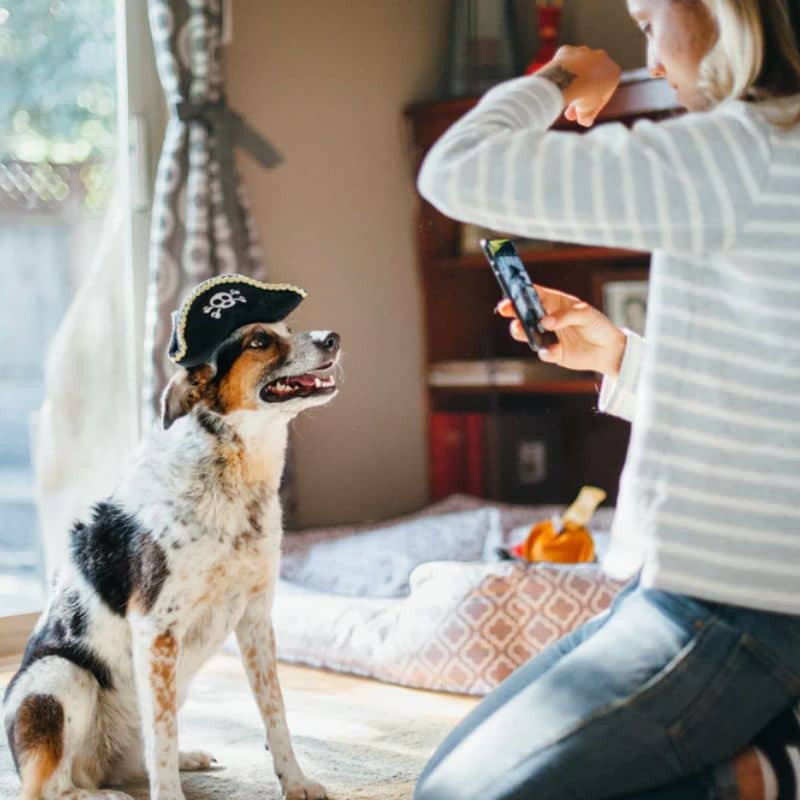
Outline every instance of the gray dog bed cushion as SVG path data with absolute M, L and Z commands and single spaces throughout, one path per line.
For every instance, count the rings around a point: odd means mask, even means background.
M 564 507 L 499 505 L 457 495 L 415 514 L 380 525 L 341 526 L 285 536 L 285 557 L 272 615 L 280 659 L 348 672 L 415 687 L 473 694 L 486 694 L 515 669 L 551 643 L 608 607 L 621 585 L 605 576 L 600 565 L 524 564 L 491 560 L 494 547 L 517 540 L 535 521 L 560 514 Z M 599 553 L 603 553 L 613 510 L 601 509 L 595 516 L 594 532 Z

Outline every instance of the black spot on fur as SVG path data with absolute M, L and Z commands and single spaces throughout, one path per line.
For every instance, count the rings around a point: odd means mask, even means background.
M 52 622 L 52 634 L 55 639 L 60 640 L 66 640 L 68 637 L 67 629 L 61 618 L 55 618 Z
M 77 592 L 70 592 L 66 598 L 66 604 L 69 610 L 67 624 L 70 635 L 74 638 L 80 638 L 85 634 L 88 623 L 88 615 L 86 610 L 81 603 L 80 598 Z
M 73 528 L 71 546 L 73 559 L 83 576 L 109 608 L 118 615 L 124 616 L 131 596 L 135 591 L 140 595 L 145 611 L 149 611 L 153 606 L 169 573 L 163 549 L 139 523 L 134 516 L 127 514 L 111 502 L 101 502 L 95 506 L 90 525 L 79 523 Z
M 28 640 L 20 668 L 7 687 L 5 694 L 6 702 L 17 681 L 32 664 L 45 657 L 54 656 L 60 657 L 89 672 L 97 681 L 101 688 L 108 689 L 113 687 L 110 668 L 83 639 L 71 635 L 70 628 L 63 615 L 71 613 L 64 602 L 54 602 L 44 623 Z
M 204 409 L 199 409 L 197 413 L 197 420 L 199 424 L 206 432 L 215 437 L 220 437 L 226 433 L 227 426 L 222 421 L 219 416 Z
M 71 546 L 73 558 L 81 573 L 102 599 L 116 613 L 123 617 L 132 591 L 130 561 L 131 542 L 143 532 L 135 519 L 125 514 L 116 506 L 106 502 L 95 505 L 93 521 L 88 525 L 77 523 L 72 532 Z

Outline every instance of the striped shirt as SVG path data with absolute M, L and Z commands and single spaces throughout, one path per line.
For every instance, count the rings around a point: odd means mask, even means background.
M 638 364 L 632 349 L 618 387 L 623 393 L 636 386 L 635 399 L 619 400 L 634 420 L 621 481 L 607 570 L 621 578 L 642 567 L 642 585 L 748 607 L 800 614 L 800 127 L 786 130 L 769 122 L 776 104 L 727 103 L 715 109 L 659 123 L 643 120 L 630 129 L 620 124 L 601 125 L 586 134 L 548 130 L 564 108 L 562 93 L 549 81 L 535 76 L 515 79 L 493 89 L 434 145 L 420 169 L 419 192 L 447 216 L 520 236 L 652 251 L 645 349 Z M 797 109 L 800 97 L 781 102 L 784 109 Z

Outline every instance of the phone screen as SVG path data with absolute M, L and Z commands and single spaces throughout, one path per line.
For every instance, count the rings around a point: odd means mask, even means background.
M 513 243 L 509 240 L 481 240 L 481 245 L 505 296 L 510 300 L 522 325 L 532 349 L 537 350 L 557 341 L 555 334 L 544 329 L 541 325 L 541 319 L 547 314 Z

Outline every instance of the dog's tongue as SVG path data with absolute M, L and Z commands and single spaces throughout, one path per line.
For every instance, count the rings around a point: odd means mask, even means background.
M 292 379 L 292 382 L 299 384 L 304 387 L 315 387 L 315 377 L 310 375 L 302 375 L 296 377 Z

